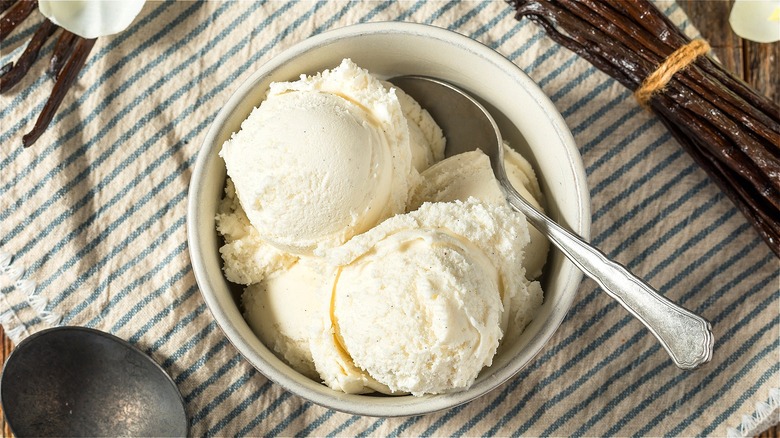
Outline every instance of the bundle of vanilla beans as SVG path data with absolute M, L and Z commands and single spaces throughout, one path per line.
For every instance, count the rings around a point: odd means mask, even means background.
M 24 147 L 29 147 L 40 137 L 47 128 L 68 91 L 77 78 L 95 42 L 95 39 L 86 39 L 62 29 L 47 69 L 47 74 L 56 81 L 49 97 L 33 128 L 22 140 Z M 9 63 L 0 67 L 0 93 L 5 93 L 22 79 L 36 60 L 43 45 L 60 27 L 45 19 L 39 26 L 22 54 L 15 63 Z M 0 45 L 4 42 L 5 38 L 37 8 L 37 0 L 0 0 Z
M 651 94 L 643 103 L 658 116 L 681 145 L 718 185 L 747 217 L 774 253 L 780 258 L 780 107 L 727 71 L 717 62 L 705 55 L 692 57 L 685 67 L 673 74 L 664 87 Z M 664 64 L 669 56 L 692 43 L 666 16 L 647 0 L 507 0 L 517 10 L 516 19 L 526 17 L 542 26 L 552 39 L 576 53 L 633 91 L 645 91 L 646 79 Z

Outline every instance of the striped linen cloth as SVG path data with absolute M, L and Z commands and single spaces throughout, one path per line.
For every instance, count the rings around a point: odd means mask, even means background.
M 778 421 L 780 357 L 779 263 L 732 204 L 681 149 L 658 120 L 641 109 L 624 88 L 569 51 L 555 44 L 533 23 L 515 20 L 511 8 L 503 1 L 368 1 L 148 2 L 131 27 L 118 35 L 99 38 L 76 85 L 71 89 L 48 130 L 33 147 L 24 151 L 20 141 L 42 109 L 53 83 L 42 74 L 47 61 L 39 60 L 22 82 L 0 99 L 0 320 L 14 343 L 42 329 L 57 325 L 84 325 L 110 332 L 142 348 L 174 378 L 186 400 L 192 435 L 314 435 L 318 436 L 419 435 L 750 435 Z M 265 378 L 242 359 L 217 326 L 198 291 L 187 250 L 185 222 L 188 184 L 202 138 L 224 101 L 251 72 L 289 46 L 317 33 L 354 23 L 389 20 L 420 22 L 451 29 L 489 45 L 525 70 L 552 99 L 572 131 L 583 156 L 592 198 L 593 242 L 675 300 L 712 321 L 716 342 L 713 361 L 697 372 L 678 371 L 651 334 L 589 280 L 583 282 L 568 317 L 546 347 L 517 376 L 485 396 L 452 410 L 418 417 L 384 419 L 355 416 L 328 410 L 291 394 Z M 41 17 L 37 12 L 4 43 L 0 65 L 17 58 Z M 677 4 L 663 1 L 657 5 L 690 34 L 696 34 Z M 50 41 L 41 53 L 47 60 L 53 45 Z

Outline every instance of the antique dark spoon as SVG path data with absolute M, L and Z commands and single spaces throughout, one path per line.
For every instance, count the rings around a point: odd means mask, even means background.
M 17 436 L 186 436 L 190 429 L 182 398 L 174 382 L 160 366 L 146 354 L 131 344 L 110 334 L 85 327 L 58 327 L 35 333 L 19 343 L 8 358 L 0 378 L 0 402 L 11 430 Z

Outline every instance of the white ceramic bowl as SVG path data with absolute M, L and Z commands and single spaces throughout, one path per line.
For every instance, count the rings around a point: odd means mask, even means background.
M 590 231 L 590 204 L 583 164 L 569 130 L 549 99 L 527 75 L 511 62 L 486 46 L 459 34 L 439 28 L 419 24 L 386 22 L 354 25 L 327 32 L 298 43 L 264 64 L 241 85 L 218 114 L 204 140 L 190 185 L 188 212 L 189 249 L 197 281 L 206 303 L 228 339 L 252 365 L 274 382 L 315 403 L 344 412 L 374 416 L 416 415 L 454 407 L 486 393 L 512 377 L 541 350 L 565 317 L 581 279 L 581 273 L 557 251 L 552 251 L 545 267 L 542 283 L 545 294 L 544 303 L 532 322 L 514 345 L 503 345 L 490 367 L 484 369 L 470 389 L 460 392 L 420 397 L 400 396 L 350 395 L 335 391 L 298 373 L 284 363 L 259 341 L 242 317 L 236 290 L 223 276 L 214 216 L 223 191 L 226 174 L 225 164 L 218 154 L 222 144 L 240 125 L 254 107 L 261 104 L 270 82 L 297 79 L 301 73 L 311 74 L 337 66 L 343 58 L 348 57 L 377 76 L 385 78 L 406 74 L 418 74 L 436 77 L 461 87 L 482 100 L 494 114 L 505 138 L 534 165 L 546 198 L 548 215 L 588 240 Z

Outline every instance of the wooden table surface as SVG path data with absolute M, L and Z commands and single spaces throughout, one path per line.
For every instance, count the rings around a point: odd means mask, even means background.
M 759 44 L 743 40 L 732 32 L 728 22 L 730 7 L 733 0 L 677 0 L 692 22 L 701 32 L 725 67 L 735 73 L 756 89 L 780 104 L 780 66 L 780 43 Z M 13 346 L 4 334 L 0 325 L 0 362 L 4 363 Z M 776 426 L 759 435 L 763 438 L 775 438 L 780 436 L 780 426 Z M 12 435 L 6 423 L 4 417 L 0 414 L 0 429 L 3 437 Z

